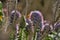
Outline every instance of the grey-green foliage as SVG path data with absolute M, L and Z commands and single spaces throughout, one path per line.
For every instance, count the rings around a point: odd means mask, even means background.
M 19 39 L 17 40 L 26 40 L 27 38 L 27 32 L 25 30 L 26 27 L 24 26 L 26 25 L 25 20 L 23 14 L 20 21 L 20 23 L 19 30 L 20 28 L 19 33 Z
M 20 22 L 20 28 L 22 28 L 22 30 L 25 26 L 25 21 L 24 16 L 22 16 Z
M 14 39 L 14 34 L 15 33 L 11 32 L 9 38 L 9 40 L 14 40 L 15 38 Z
M 60 40 L 60 38 L 59 33 L 58 33 L 54 31 L 52 32 L 45 37 L 44 40 L 58 40 L 56 39 Z

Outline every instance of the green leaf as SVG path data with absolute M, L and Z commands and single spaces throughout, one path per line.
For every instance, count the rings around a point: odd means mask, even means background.
M 2 9 L 2 2 L 0 0 L 0 9 Z
M 25 21 L 24 16 L 22 16 L 20 22 L 20 28 L 23 28 L 21 29 L 25 28 Z

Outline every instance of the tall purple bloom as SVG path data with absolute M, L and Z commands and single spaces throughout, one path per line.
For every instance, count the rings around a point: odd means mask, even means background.
M 10 23 L 13 23 L 14 21 L 15 23 L 14 26 L 16 30 L 15 31 L 17 32 L 15 33 L 15 40 L 18 39 L 19 36 L 19 25 L 18 22 L 19 22 L 18 20 L 20 20 L 21 17 L 21 13 L 18 11 L 17 10 L 13 10 L 10 15 Z M 16 21 L 16 22 L 15 22 Z
M 39 11 L 32 11 L 30 14 L 30 18 L 33 24 L 33 26 L 36 26 L 37 24 L 37 28 L 35 29 L 39 30 L 37 32 L 37 40 L 40 40 L 41 33 L 40 35 L 40 30 L 44 28 L 44 22 L 42 13 Z
M 50 22 L 45 20 L 44 22 L 44 26 L 43 31 L 47 31 L 45 30 L 49 31 L 53 29 L 52 25 L 49 23 Z
M 44 27 L 44 21 L 42 13 L 39 11 L 31 11 L 30 16 L 30 18 L 33 23 L 33 25 L 37 24 L 39 27 L 37 28 L 41 28 Z
M 54 28 L 57 32 L 60 28 L 60 22 L 56 22 L 54 25 Z
M 26 30 L 27 32 L 32 31 L 32 21 L 30 19 L 26 18 Z
M 15 20 L 16 20 L 20 18 L 21 16 L 20 12 L 16 10 L 13 10 L 10 15 L 10 23 L 14 22 L 12 21 Z

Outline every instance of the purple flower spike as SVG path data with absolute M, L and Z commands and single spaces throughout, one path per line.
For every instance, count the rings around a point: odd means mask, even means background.
M 15 20 L 16 20 L 20 18 L 21 17 L 21 13 L 19 11 L 15 10 L 14 9 L 11 13 L 10 18 L 10 23 L 14 22 L 12 21 Z M 15 18 L 15 19 L 14 20 L 14 18 Z
M 43 21 L 44 22 L 42 13 L 39 11 L 31 11 L 30 16 L 30 18 L 33 23 L 33 25 L 37 24 L 39 27 L 37 28 L 41 28 L 44 27 Z
M 54 25 L 54 29 L 57 30 L 59 30 L 60 28 L 60 22 L 56 22 Z

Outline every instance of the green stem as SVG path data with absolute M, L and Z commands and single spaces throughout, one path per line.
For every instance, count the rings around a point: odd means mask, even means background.
M 36 34 L 36 27 L 35 29 L 33 39 L 34 40 L 35 40 Z
M 22 40 L 22 29 L 21 28 L 21 33 L 20 37 L 21 37 L 20 39 Z

